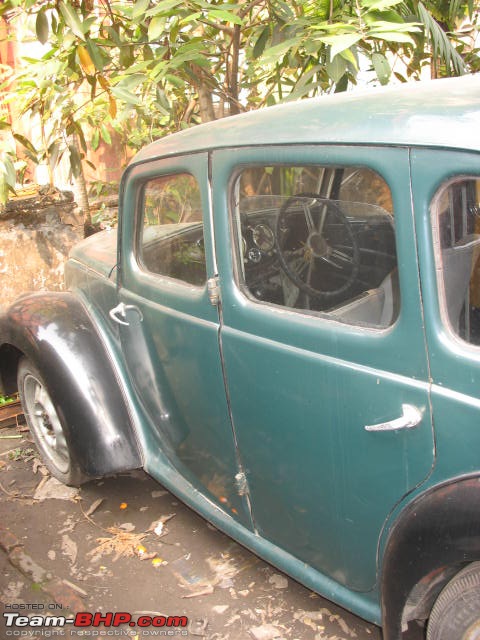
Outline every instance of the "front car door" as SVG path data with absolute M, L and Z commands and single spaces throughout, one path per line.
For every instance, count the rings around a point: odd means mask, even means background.
M 199 154 L 153 161 L 133 166 L 125 177 L 122 219 L 120 302 L 125 306 L 116 308 L 116 319 L 120 324 L 122 348 L 135 395 L 136 405 L 144 424 L 141 433 L 146 470 L 169 486 L 175 486 L 187 501 L 197 491 L 234 519 L 251 528 L 249 512 L 243 496 L 239 496 L 235 480 L 238 470 L 235 444 L 228 411 L 218 340 L 219 324 L 217 308 L 210 303 L 207 281 L 215 272 L 210 216 L 207 154 Z
M 378 542 L 386 519 L 398 501 L 427 477 L 433 465 L 434 449 L 428 398 L 428 375 L 410 195 L 408 150 L 389 148 L 301 146 L 219 150 L 213 153 L 214 216 L 223 313 L 221 338 L 233 420 L 242 463 L 248 483 L 255 526 L 261 536 L 290 554 L 282 557 L 283 566 L 308 585 L 343 600 L 337 591 L 339 585 L 358 591 L 372 590 L 376 581 Z M 372 591 L 372 609 L 362 609 L 365 617 L 376 619 L 377 597 Z

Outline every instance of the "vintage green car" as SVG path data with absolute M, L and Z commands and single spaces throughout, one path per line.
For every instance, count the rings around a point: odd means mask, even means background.
M 480 262 L 480 76 L 301 101 L 217 121 L 162 139 L 139 153 L 125 172 L 121 187 L 119 228 L 90 237 L 74 248 L 66 268 L 67 293 L 38 293 L 20 298 L 0 320 L 0 367 L 3 392 L 19 390 L 30 428 L 52 474 L 69 485 L 127 469 L 142 468 L 224 532 L 312 589 L 382 627 L 385 640 L 399 639 L 410 624 L 422 623 L 427 640 L 478 640 L 480 636 Z

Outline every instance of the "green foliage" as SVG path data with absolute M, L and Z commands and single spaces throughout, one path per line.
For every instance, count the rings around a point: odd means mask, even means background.
M 18 396 L 5 396 L 0 394 L 0 407 L 6 405 L 11 404 L 18 401 Z
M 47 52 L 39 59 L 27 59 L 25 68 L 18 77 L 14 99 L 21 102 L 24 112 L 39 118 L 42 124 L 42 145 L 38 150 L 16 136 L 26 156 L 37 162 L 48 162 L 52 173 L 63 154 L 70 158 L 73 173 L 78 175 L 88 147 L 97 148 L 102 140 L 109 145 L 113 129 L 121 136 L 125 144 L 137 149 L 155 138 L 216 117 L 280 102 L 342 90 L 355 83 L 361 68 L 368 62 L 372 73 L 381 84 L 387 84 L 394 76 L 399 79 L 418 78 L 424 65 L 433 61 L 436 75 L 459 74 L 478 67 L 478 53 L 454 34 L 462 18 L 477 18 L 477 2 L 470 1 L 396 0 L 232 0 L 71 0 L 6 0 L 0 7 L 0 14 L 8 14 L 11 23 L 29 17 L 32 37 L 44 44 Z M 11 164 L 2 157 L 5 188 L 12 188 Z M 400 71 L 392 67 L 394 59 L 405 63 Z

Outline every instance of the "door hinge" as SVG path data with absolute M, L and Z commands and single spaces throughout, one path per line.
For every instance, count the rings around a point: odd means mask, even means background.
M 246 476 L 244 472 L 238 472 L 235 476 L 235 484 L 239 495 L 241 496 L 246 495 L 248 491 L 247 480 Z
M 207 282 L 208 292 L 210 302 L 214 306 L 218 306 L 220 299 L 220 289 L 219 280 L 217 276 L 209 278 Z

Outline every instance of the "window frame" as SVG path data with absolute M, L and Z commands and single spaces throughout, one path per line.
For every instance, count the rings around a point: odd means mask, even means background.
M 205 220 L 203 208 L 201 186 L 197 178 L 193 172 L 182 169 L 177 170 L 162 172 L 157 174 L 149 175 L 137 182 L 136 190 L 136 203 L 135 205 L 136 213 L 134 217 L 134 242 L 133 253 L 136 265 L 143 275 L 154 279 L 158 282 L 165 281 L 190 289 L 194 289 L 199 292 L 205 290 L 207 286 L 208 276 L 208 270 L 207 257 L 205 253 L 205 280 L 201 285 L 198 285 L 170 275 L 153 271 L 147 267 L 143 259 L 142 240 L 144 230 L 146 189 L 148 184 L 158 179 L 162 179 L 173 178 L 177 176 L 188 176 L 194 179 L 197 188 L 200 201 L 202 220 L 197 223 L 202 225 L 202 233 L 204 249 L 206 253 L 205 228 Z M 170 226 L 167 224 L 161 226 Z
M 228 220 L 232 245 L 233 280 L 236 287 L 244 299 L 256 305 L 260 305 L 281 313 L 292 313 L 309 318 L 325 320 L 347 329 L 371 331 L 378 333 L 390 332 L 399 320 L 402 304 L 401 288 L 399 284 L 399 308 L 392 322 L 387 325 L 364 324 L 345 321 L 333 315 L 328 311 L 315 310 L 292 307 L 258 299 L 252 294 L 245 280 L 245 271 L 242 261 L 241 247 L 242 239 L 240 235 L 239 222 L 237 212 L 239 205 L 236 196 L 241 175 L 247 169 L 271 167 L 316 167 L 328 170 L 344 169 L 349 170 L 366 170 L 373 174 L 383 181 L 389 192 L 392 203 L 392 212 L 386 210 L 395 222 L 395 211 L 393 193 L 392 189 L 388 181 L 379 170 L 365 163 L 358 164 L 353 162 L 349 164 L 336 162 L 334 163 L 302 160 L 297 158 L 291 162 L 275 162 L 274 160 L 265 158 L 260 161 L 256 160 L 241 162 L 235 166 L 229 177 L 227 198 L 228 204 Z M 398 269 L 398 238 L 393 223 L 395 248 Z M 332 182 L 336 181 L 334 176 Z
M 437 292 L 441 323 L 451 341 L 458 345 L 471 350 L 478 355 L 480 352 L 480 344 L 476 344 L 469 341 L 462 337 L 455 329 L 451 322 L 446 291 L 444 273 L 444 262 L 442 254 L 440 222 L 440 202 L 445 193 L 452 185 L 460 183 L 467 180 L 477 180 L 480 184 L 480 174 L 462 172 L 455 175 L 451 175 L 440 183 L 435 190 L 429 206 L 434 266 L 436 276 Z M 476 260 L 480 260 L 480 256 Z

